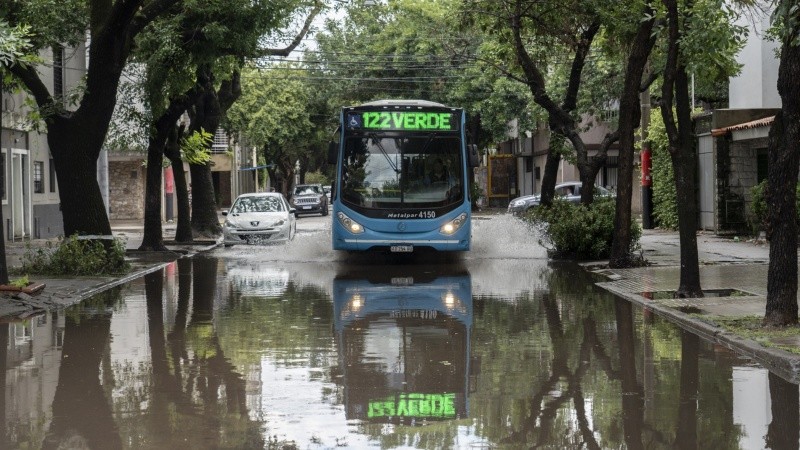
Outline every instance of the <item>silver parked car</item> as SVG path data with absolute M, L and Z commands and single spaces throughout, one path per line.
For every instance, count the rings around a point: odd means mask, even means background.
M 229 210 L 222 213 L 226 218 L 223 227 L 224 246 L 230 246 L 235 244 L 254 243 L 288 242 L 293 239 L 296 233 L 296 226 L 295 211 L 281 193 L 272 192 L 268 193 L 251 193 L 239 195 Z
M 555 185 L 555 198 L 565 200 L 572 203 L 579 203 L 581 196 L 581 182 L 567 182 Z M 529 209 L 538 206 L 541 198 L 539 193 L 534 195 L 523 196 L 512 200 L 509 204 L 508 209 L 508 213 L 519 214 L 523 213 Z M 595 197 L 614 197 L 615 195 L 612 191 L 600 186 L 595 186 Z

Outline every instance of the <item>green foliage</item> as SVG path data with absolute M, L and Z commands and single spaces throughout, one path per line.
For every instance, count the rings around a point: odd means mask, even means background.
M 540 243 L 549 249 L 551 256 L 558 258 L 572 258 L 580 260 L 593 260 L 607 258 L 610 253 L 615 225 L 615 200 L 611 198 L 599 198 L 588 206 L 556 200 L 550 208 L 542 207 L 534 208 L 525 216 L 542 235 Z M 631 254 L 637 249 L 641 231 L 637 221 L 631 223 Z
M 482 187 L 476 182 L 472 182 L 470 185 L 470 194 L 471 204 L 473 208 L 477 208 L 478 204 L 478 200 L 485 195 Z
M 748 218 L 753 234 L 756 235 L 761 231 L 768 231 L 769 227 L 768 206 L 766 196 L 767 196 L 768 184 L 767 179 L 756 185 L 751 188 L 752 201 Z M 797 219 L 800 223 L 800 183 L 797 184 L 796 192 Z
M 668 140 L 660 109 L 656 108 L 651 111 L 650 124 L 648 135 L 651 144 L 652 160 L 652 168 L 653 214 L 655 222 L 658 227 L 669 229 L 678 229 L 678 217 L 674 176 L 671 158 L 668 148 Z
M 125 259 L 125 248 L 122 242 L 116 239 L 110 242 L 104 243 L 99 240 L 81 239 L 75 234 L 67 238 L 61 238 L 55 247 L 51 241 L 45 247 L 33 249 L 29 244 L 23 258 L 21 272 L 48 275 L 60 275 L 79 276 L 121 274 L 126 272 L 129 268 L 129 264 Z
M 31 43 L 29 37 L 31 27 L 20 25 L 12 28 L 6 21 L 0 19 L 0 66 L 10 66 L 19 62 L 25 63 L 29 62 L 33 62 L 35 58 L 31 54 Z
M 184 161 L 192 164 L 201 165 L 209 163 L 212 158 L 210 152 L 209 147 L 213 141 L 213 134 L 208 132 L 202 128 L 181 140 L 181 156 Z
M 320 171 L 313 171 L 315 172 L 310 172 L 306 174 L 305 179 L 305 183 L 310 184 L 316 184 L 327 185 L 331 184 L 329 178 L 324 174 Z
M 28 276 L 29 275 L 24 275 L 20 277 L 11 281 L 10 285 L 17 288 L 23 288 L 29 285 L 30 283 Z

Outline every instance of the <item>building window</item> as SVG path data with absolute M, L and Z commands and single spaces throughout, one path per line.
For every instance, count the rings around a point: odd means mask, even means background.
M 43 176 L 44 166 L 44 162 L 40 161 L 35 161 L 33 168 L 33 183 L 34 193 L 44 193 L 44 185 Z
M 55 167 L 53 159 L 49 159 L 49 192 L 54 193 L 56 192 L 57 183 L 56 178 L 56 174 Z
M 214 136 L 212 147 L 212 153 L 225 153 L 228 149 L 228 138 L 226 132 L 222 128 L 218 128 Z
M 57 101 L 61 101 L 63 99 L 64 91 L 64 48 L 61 46 L 55 46 L 52 48 L 53 58 L 53 94 Z

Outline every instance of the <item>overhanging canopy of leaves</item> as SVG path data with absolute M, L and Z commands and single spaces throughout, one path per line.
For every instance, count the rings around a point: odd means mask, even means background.
M 242 75 L 242 97 L 228 110 L 228 122 L 231 129 L 240 131 L 251 144 L 264 147 L 278 147 L 293 151 L 301 150 L 298 144 L 307 140 L 313 132 L 309 104 L 312 88 L 303 82 L 303 72 L 290 67 L 283 67 L 271 70 L 247 69 Z
M 4 20 L 0 19 L 0 66 L 6 67 L 18 63 L 29 63 L 34 61 L 35 59 L 31 52 L 31 42 L 29 38 L 30 30 L 30 26 L 19 25 L 16 27 L 12 27 Z

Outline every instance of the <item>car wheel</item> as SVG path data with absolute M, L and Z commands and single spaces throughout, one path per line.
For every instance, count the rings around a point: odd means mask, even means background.
M 296 234 L 296 223 L 293 223 L 291 228 L 290 229 L 289 237 L 289 241 L 293 240 Z
M 234 245 L 232 244 L 224 244 L 224 247 L 227 248 L 231 247 Z

